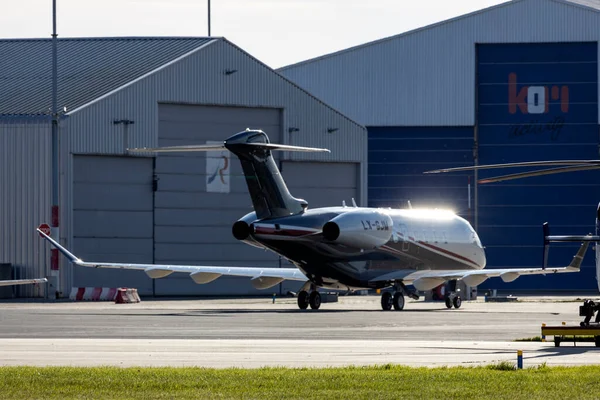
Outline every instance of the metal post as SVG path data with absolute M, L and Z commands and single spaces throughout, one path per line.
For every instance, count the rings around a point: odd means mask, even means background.
M 52 193 L 51 228 L 52 237 L 58 242 L 60 242 L 59 229 L 59 164 L 58 125 L 59 121 L 57 99 L 58 95 L 57 58 L 56 0 L 53 0 L 52 8 L 53 18 L 52 49 L 52 128 L 51 132 L 52 140 Z M 50 275 L 52 278 L 50 288 L 54 287 L 55 292 L 54 294 L 57 299 L 60 295 L 60 282 L 58 249 L 51 249 L 51 267 Z
M 476 46 L 475 68 L 474 94 L 475 102 L 474 116 L 475 114 L 473 155 L 474 166 L 479 165 L 479 89 L 479 70 L 478 66 L 479 54 L 479 47 Z M 479 231 L 479 199 L 478 186 L 479 174 L 477 169 L 475 169 L 474 174 L 473 191 L 474 189 L 474 222 L 473 224 L 476 231 Z
M 208 35 L 210 38 L 211 34 L 211 0 L 208 0 Z

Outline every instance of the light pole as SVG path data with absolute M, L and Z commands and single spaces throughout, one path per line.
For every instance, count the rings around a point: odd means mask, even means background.
M 56 15 L 56 0 L 53 0 L 52 7 L 53 30 L 52 37 L 52 120 L 51 129 L 52 151 L 52 193 L 51 226 L 51 236 L 58 242 L 60 242 L 59 235 L 59 165 L 58 126 L 59 120 L 57 100 L 58 93 L 57 58 L 57 38 Z M 59 255 L 57 249 L 51 249 L 50 275 L 52 279 L 50 279 L 50 287 L 55 289 L 54 297 L 58 298 L 59 294 L 60 277 L 59 272 Z M 48 298 L 51 293 L 47 293 Z

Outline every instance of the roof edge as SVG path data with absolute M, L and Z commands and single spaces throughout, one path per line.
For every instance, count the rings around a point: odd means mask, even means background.
M 280 73 L 241 48 L 232 42 L 225 38 L 224 37 L 223 41 L 229 44 L 233 47 L 242 52 L 256 62 L 274 73 L 279 77 L 285 81 L 306 94 L 315 100 L 319 103 L 332 111 L 348 121 L 356 125 L 361 128 L 366 132 L 367 130 L 365 126 L 352 119 L 333 107 L 328 104 L 294 82 Z
M 223 38 L 211 38 L 213 39 L 182 55 L 135 79 L 126 83 L 118 88 L 114 89 L 107 93 L 66 113 L 69 116 L 80 111 L 105 99 L 124 89 L 125 89 L 154 74 L 188 57 L 221 40 L 226 40 Z
M 278 71 L 282 71 L 319 61 L 370 46 L 397 39 L 414 34 L 460 20 L 464 19 L 496 9 L 512 5 L 513 4 L 530 0 L 507 0 L 509 1 L 488 7 L 455 17 L 437 22 L 421 27 L 398 34 L 386 37 L 351 47 L 330 53 L 286 66 L 278 68 Z M 563 2 L 565 0 L 555 0 Z
M 48 114 L 24 113 L 20 114 L 10 113 L 0 113 L 0 123 L 4 124 L 9 123 L 17 123 L 40 122 L 45 122 L 49 123 L 53 120 L 52 116 Z M 68 117 L 62 114 L 58 116 L 60 121 L 64 120 L 68 118 Z
M 568 0 L 549 0 L 557 3 L 572 6 L 574 7 L 583 9 L 588 11 L 592 11 L 597 13 L 600 12 L 600 8 L 596 8 L 583 4 Z
M 225 37 L 215 36 L 140 36 L 92 36 L 88 37 L 60 37 L 56 39 L 59 41 L 105 41 L 128 40 L 187 40 L 210 39 L 222 39 Z M 53 39 L 48 37 L 48 38 L 33 37 L 31 38 L 0 38 L 0 41 L 10 41 L 14 42 L 25 41 L 50 41 Z

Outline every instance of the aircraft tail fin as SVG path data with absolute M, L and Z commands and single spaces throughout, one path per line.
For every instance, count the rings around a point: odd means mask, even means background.
M 262 130 L 247 130 L 234 135 L 224 141 L 222 145 L 217 144 L 163 147 L 159 148 L 147 148 L 127 149 L 133 152 L 187 152 L 212 151 L 226 149 L 235 154 L 240 160 L 246 181 L 258 219 L 279 217 L 301 213 L 307 208 L 308 204 L 305 200 L 294 198 L 290 193 L 272 156 L 270 151 L 330 152 L 326 149 L 295 146 L 270 143 L 268 137 Z

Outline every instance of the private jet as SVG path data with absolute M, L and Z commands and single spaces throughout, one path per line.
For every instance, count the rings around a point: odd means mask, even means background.
M 468 221 L 450 211 L 434 209 L 400 209 L 359 207 L 355 205 L 309 209 L 307 201 L 291 196 L 272 156 L 273 151 L 330 152 L 326 149 L 293 146 L 270 143 L 264 131 L 247 129 L 230 137 L 219 144 L 130 149 L 132 153 L 192 152 L 228 150 L 237 156 L 242 166 L 254 210 L 232 224 L 232 236 L 246 244 L 271 251 L 290 261 L 296 268 L 263 268 L 185 265 L 131 264 L 82 260 L 49 236 L 37 229 L 41 236 L 55 247 L 73 264 L 84 267 L 142 270 L 151 278 L 162 278 L 176 272 L 188 273 L 197 284 L 207 284 L 223 275 L 248 277 L 257 289 L 268 289 L 285 280 L 292 280 L 305 282 L 297 294 L 297 304 L 300 309 L 320 309 L 321 303 L 319 288 L 349 291 L 382 288 L 381 308 L 385 310 L 404 310 L 406 296 L 418 300 L 418 291 L 430 290 L 448 281 L 462 280 L 469 286 L 476 286 L 492 277 L 499 277 L 507 283 L 523 275 L 569 273 L 578 271 L 589 243 L 584 240 L 569 266 L 556 268 L 522 268 L 484 269 L 486 262 L 485 251 L 476 232 Z M 459 294 L 451 291 L 446 299 L 447 308 L 460 308 L 462 299 Z

